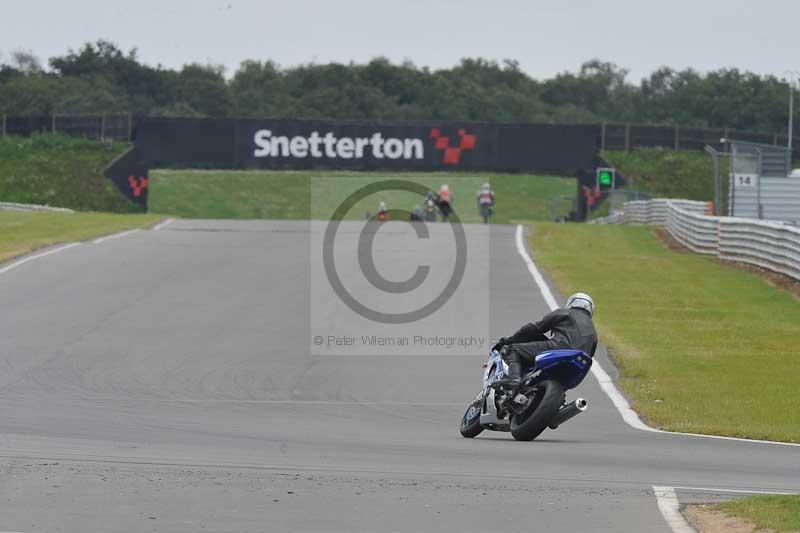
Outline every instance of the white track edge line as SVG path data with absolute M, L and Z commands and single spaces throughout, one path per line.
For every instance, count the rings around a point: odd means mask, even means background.
M 167 219 L 160 222 L 154 226 L 153 225 L 152 231 L 158 231 L 160 230 L 169 224 L 174 221 L 174 218 L 167 218 Z
M 79 246 L 83 243 L 78 242 L 74 242 L 59 246 L 43 252 L 27 256 L 11 263 L 1 268 L 0 269 L 0 275 L 30 261 L 54 254 L 73 247 Z
M 677 490 L 681 490 L 703 492 L 719 492 L 723 493 L 746 494 L 771 495 L 797 495 L 798 492 L 769 491 L 765 490 L 755 490 L 733 489 L 702 487 L 676 486 L 671 489 Z
M 656 433 L 734 441 L 747 443 L 766 444 L 800 447 L 800 443 L 792 443 L 764 440 L 750 439 L 735 437 L 668 431 L 651 427 L 645 424 L 631 407 L 627 400 L 617 388 L 613 381 L 597 360 L 594 360 L 591 369 L 601 388 L 607 395 L 626 423 L 634 429 Z M 515 238 L 517 251 L 525 263 L 551 311 L 559 307 L 552 292 L 531 258 L 524 243 L 523 236 L 523 226 L 519 223 L 516 229 Z
M 112 240 L 142 231 L 138 228 L 133 229 L 120 232 L 97 238 L 91 241 L 94 244 L 99 244 L 108 240 Z
M 695 529 L 691 527 L 680 510 L 680 504 L 673 487 L 657 486 L 653 486 L 654 494 L 656 498 L 659 509 L 663 517 L 674 533 L 695 533 Z

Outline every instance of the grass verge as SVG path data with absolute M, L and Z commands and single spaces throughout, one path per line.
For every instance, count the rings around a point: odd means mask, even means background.
M 564 294 L 579 290 L 590 292 L 598 302 L 597 324 L 603 340 L 621 371 L 621 385 L 636 409 L 649 424 L 670 430 L 794 442 L 800 442 L 800 412 L 796 408 L 796 396 L 800 381 L 796 360 L 797 325 L 800 321 L 800 303 L 794 296 L 751 273 L 702 256 L 675 252 L 663 245 L 648 227 L 536 224 L 531 243 L 538 261 L 551 275 Z
M 0 261 L 4 261 L 19 255 L 25 254 L 39 248 L 63 242 L 84 240 L 93 237 L 146 226 L 155 223 L 160 217 L 156 215 L 135 214 L 131 215 L 103 213 L 77 213 L 73 214 L 36 212 L 14 212 L 2 211 L 0 215 Z
M 800 531 L 800 496 L 796 495 L 788 496 L 757 496 L 721 503 L 714 507 L 730 515 L 746 519 L 752 522 L 760 529 L 769 529 L 776 532 Z
M 545 176 L 510 174 L 381 173 L 317 171 L 231 171 L 157 170 L 151 172 L 150 211 L 189 218 L 221 218 L 322 219 L 329 215 L 350 191 L 378 180 L 393 178 L 420 183 L 436 191 L 442 183 L 448 183 L 453 193 L 456 209 L 463 222 L 478 222 L 479 217 L 475 203 L 476 194 L 482 183 L 490 181 L 497 197 L 497 213 L 493 220 L 499 224 L 522 220 L 550 220 L 553 196 L 575 195 L 576 185 L 574 179 Z M 375 212 L 379 201 L 385 201 L 389 208 L 410 210 L 422 201 L 416 194 L 399 191 L 391 191 L 373 195 L 356 204 L 349 214 L 350 219 L 361 219 L 367 211 Z
M 711 156 L 703 152 L 665 150 L 658 148 L 649 148 L 629 151 L 607 151 L 603 154 L 630 182 L 625 189 L 636 190 L 658 197 L 687 199 L 705 201 L 713 201 L 713 166 Z M 723 182 L 723 200 L 727 195 L 727 159 L 720 162 L 720 175 Z
M 12 136 L 0 137 L 0 201 L 49 205 L 89 211 L 137 212 L 138 208 L 124 197 L 102 173 L 103 169 L 115 158 L 129 148 L 127 143 L 106 144 L 91 140 L 54 134 L 38 134 L 28 138 Z

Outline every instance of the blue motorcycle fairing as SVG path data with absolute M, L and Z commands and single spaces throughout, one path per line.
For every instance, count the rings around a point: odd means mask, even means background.
M 485 368 L 483 381 L 484 389 L 505 376 L 505 365 L 499 352 L 494 349 L 490 354 L 489 360 L 487 362 Z
M 561 349 L 539 353 L 535 359 L 535 366 L 527 372 L 540 371 L 544 377 L 556 380 L 567 390 L 577 387 L 587 375 L 592 365 L 592 358 L 583 351 L 571 349 Z
M 541 370 L 541 374 L 537 377 L 537 381 L 544 379 L 553 379 L 559 382 L 565 390 L 576 388 L 588 374 L 592 364 L 592 358 L 582 351 L 571 349 L 561 349 L 542 352 L 536 356 L 534 367 L 528 369 L 525 373 L 525 380 L 532 373 Z M 487 362 L 483 380 L 484 389 L 505 376 L 506 367 L 499 352 L 492 351 Z

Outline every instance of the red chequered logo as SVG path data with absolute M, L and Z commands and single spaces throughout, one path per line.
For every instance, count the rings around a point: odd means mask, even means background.
M 449 165 L 456 165 L 460 162 L 461 152 L 475 149 L 477 141 L 477 135 L 473 134 L 468 134 L 465 129 L 459 129 L 457 142 L 456 146 L 451 146 L 451 137 L 442 135 L 440 128 L 433 128 L 430 134 L 430 138 L 434 140 L 434 146 L 436 150 L 444 152 L 443 159 L 443 163 Z
M 128 177 L 128 182 L 131 188 L 134 197 L 140 197 L 144 191 L 148 186 L 148 178 L 143 176 L 144 177 L 137 177 L 132 175 Z

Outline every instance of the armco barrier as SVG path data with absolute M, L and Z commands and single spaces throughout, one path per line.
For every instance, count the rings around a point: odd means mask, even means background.
M 626 202 L 623 207 L 622 223 L 629 223 L 655 225 L 666 225 L 670 213 L 669 206 L 673 205 L 689 212 L 700 214 L 705 214 L 708 208 L 708 204 L 704 202 L 685 200 L 659 199 L 655 199 L 644 201 L 636 201 Z
M 792 277 L 800 281 L 800 228 L 793 227 L 778 223 L 772 223 L 749 219 L 729 218 L 722 218 L 719 223 L 719 247 L 718 256 L 723 259 L 747 263 Z
M 707 203 L 684 200 L 658 199 L 658 200 L 626 202 L 621 211 L 593 222 L 598 223 L 628 223 L 664 226 L 673 238 L 694 252 L 716 256 L 722 259 L 750 264 L 800 280 L 800 228 L 781 223 L 742 218 L 709 216 L 705 214 Z
M 713 255 L 718 253 L 718 235 L 719 217 L 701 215 L 679 207 L 674 203 L 669 203 L 667 209 L 668 213 L 666 223 L 666 229 L 675 239 L 694 252 Z
M 29 212 L 33 211 L 42 212 L 53 212 L 73 214 L 73 210 L 67 208 L 53 207 L 45 205 L 16 203 L 10 202 L 0 202 L 0 211 L 16 211 Z

